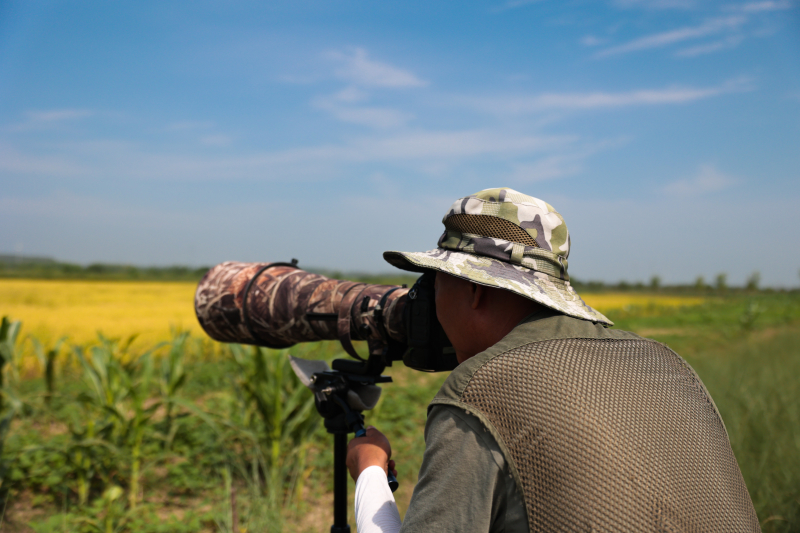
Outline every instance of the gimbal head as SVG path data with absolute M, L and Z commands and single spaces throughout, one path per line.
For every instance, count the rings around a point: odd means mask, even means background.
M 290 363 L 299 379 L 314 392 L 315 405 L 319 414 L 323 417 L 326 430 L 330 433 L 339 436 L 354 432 L 356 437 L 366 436 L 366 430 L 363 423 L 364 419 L 362 412 L 374 408 L 379 400 L 382 390 L 376 383 L 387 383 L 392 381 L 391 377 L 378 374 L 383 369 L 379 356 L 372 356 L 366 361 L 359 362 L 341 359 L 333 360 L 333 370 L 322 360 L 306 360 L 290 356 Z M 393 475 L 389 472 L 388 481 L 393 492 L 399 485 Z M 367 372 L 378 368 L 378 373 Z M 352 370 L 360 371 L 355 374 Z

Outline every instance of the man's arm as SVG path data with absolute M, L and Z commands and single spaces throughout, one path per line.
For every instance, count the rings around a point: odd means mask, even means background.
M 426 448 L 418 481 L 400 533 L 423 532 L 489 532 L 527 533 L 527 518 L 524 503 L 495 440 L 478 419 L 460 408 L 444 405 L 437 405 L 431 408 L 425 430 Z M 355 438 L 350 441 L 347 461 L 351 474 L 356 481 L 356 513 L 359 529 L 382 525 L 377 531 L 394 533 L 399 526 L 399 518 L 388 520 L 390 511 L 397 512 L 384 476 L 389 464 L 391 449 L 385 436 L 371 427 L 366 437 Z
M 400 530 L 401 522 L 398 510 L 393 496 L 386 479 L 386 472 L 378 466 L 371 466 L 362 471 L 357 479 L 355 491 L 355 514 L 357 530 L 360 533 L 396 533 Z
M 352 478 L 356 481 L 355 500 L 355 514 L 358 533 L 398 533 L 401 523 L 395 501 L 387 481 L 387 474 L 390 469 L 396 477 L 394 461 L 390 460 L 391 454 L 391 447 L 387 438 L 379 431 L 373 427 L 368 427 L 365 436 L 353 438 L 348 445 L 348 450 L 346 462 Z
M 431 408 L 425 431 L 426 447 L 420 474 L 400 533 L 473 532 L 504 532 L 509 533 L 528 532 L 527 517 L 523 501 L 496 441 L 476 417 L 457 407 L 438 405 Z

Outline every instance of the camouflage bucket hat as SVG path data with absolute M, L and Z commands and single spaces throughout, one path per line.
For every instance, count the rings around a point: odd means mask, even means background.
M 455 201 L 443 219 L 445 230 L 439 240 L 437 249 L 424 252 L 386 251 L 383 258 L 394 266 L 404 270 L 419 272 L 430 270 L 441 271 L 485 286 L 501 288 L 516 293 L 567 315 L 586 320 L 612 325 L 609 319 L 586 304 L 571 286 L 567 272 L 570 238 L 564 219 L 553 207 L 543 201 L 508 188 L 488 189 Z

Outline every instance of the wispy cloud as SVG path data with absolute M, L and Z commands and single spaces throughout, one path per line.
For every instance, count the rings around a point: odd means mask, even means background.
M 94 111 L 86 109 L 76 109 L 69 108 L 65 109 L 39 110 L 32 110 L 28 111 L 23 114 L 24 118 L 22 122 L 8 126 L 4 128 L 13 131 L 20 131 L 42 129 L 47 129 L 61 126 L 67 123 L 82 119 L 94 115 Z
M 232 136 L 221 134 L 216 134 L 212 135 L 207 135 L 200 138 L 200 143 L 206 146 L 223 147 L 230 146 L 234 140 Z
M 721 172 L 712 165 L 702 165 L 695 175 L 689 178 L 683 179 L 670 183 L 663 187 L 663 191 L 670 194 L 682 196 L 696 196 L 708 193 L 720 191 L 736 184 L 739 180 Z
M 413 88 L 426 86 L 428 82 L 419 78 L 412 72 L 389 64 L 371 59 L 364 48 L 352 48 L 344 51 L 333 51 L 326 54 L 327 58 L 339 65 L 334 72 L 338 78 L 349 83 L 345 88 L 331 95 L 315 97 L 311 102 L 312 107 L 326 112 L 337 120 L 348 123 L 361 125 L 376 129 L 388 129 L 403 126 L 414 118 L 413 114 L 390 108 L 364 105 L 369 99 L 371 92 L 377 89 Z
M 498 12 L 513 9 L 519 8 L 528 5 L 540 2 L 543 0 L 509 0 L 493 9 L 494 12 Z
M 334 94 L 329 99 L 329 100 L 347 103 L 352 103 L 361 102 L 369 98 L 369 94 L 368 93 L 354 86 L 349 86 Z
M 353 165 L 376 162 L 388 165 L 400 165 L 425 174 L 427 168 L 436 168 L 444 172 L 478 158 L 510 159 L 561 151 L 578 140 L 576 136 L 558 135 L 521 135 L 493 129 L 447 131 L 407 131 L 400 134 L 361 136 L 336 144 L 326 144 L 275 151 L 259 151 L 238 153 L 195 150 L 166 151 L 160 146 L 156 147 L 117 141 L 68 141 L 47 144 L 45 148 L 34 150 L 0 143 L 0 174 L 11 177 L 76 178 L 83 180 L 103 180 L 112 174 L 116 179 L 183 181 L 261 181 L 293 179 L 311 181 L 335 179 Z
M 357 124 L 378 129 L 386 129 L 402 126 L 415 117 L 412 114 L 389 108 L 385 108 L 370 106 L 364 106 L 363 103 L 369 98 L 369 94 L 354 86 L 350 86 L 330 96 L 319 97 L 312 100 L 312 106 L 328 113 L 336 119 L 348 123 Z
M 508 180 L 514 183 L 530 183 L 563 178 L 575 175 L 584 171 L 584 161 L 591 156 L 598 153 L 618 148 L 628 143 L 630 139 L 626 137 L 590 142 L 583 141 L 565 146 L 552 155 L 545 155 L 533 161 L 514 164 Z
M 791 9 L 792 5 L 788 0 L 780 0 L 778 1 L 768 0 L 766 1 L 762 1 L 747 3 L 740 6 L 732 6 L 731 9 L 747 13 L 759 13 Z
M 696 26 L 689 26 L 638 38 L 627 43 L 607 48 L 596 53 L 596 57 L 603 57 L 628 53 L 648 49 L 659 48 L 689 40 L 701 38 L 727 31 L 738 30 L 747 20 L 746 16 L 736 15 L 714 18 Z
M 724 39 L 704 44 L 694 46 L 682 49 L 676 52 L 674 56 L 683 57 L 693 57 L 736 47 L 742 42 L 744 36 L 738 35 L 734 35 Z
M 592 35 L 586 35 L 579 41 L 585 46 L 592 47 L 599 46 L 603 44 L 608 40 L 602 39 Z
M 608 92 L 573 93 L 547 93 L 524 97 L 511 97 L 474 100 L 470 102 L 474 107 L 485 111 L 508 114 L 556 110 L 584 110 L 649 105 L 683 104 L 728 93 L 752 90 L 751 80 L 742 78 L 729 81 L 718 86 L 706 87 L 686 87 L 674 86 L 661 89 L 651 89 L 612 93 Z
M 664 9 L 689 9 L 696 6 L 696 2 L 693 0 L 616 0 L 612 3 L 618 7 L 625 8 Z
M 414 118 L 412 114 L 393 109 L 385 108 L 361 106 L 353 106 L 343 105 L 332 99 L 326 98 L 315 99 L 313 105 L 319 109 L 325 111 L 338 120 L 348 123 L 357 124 L 378 129 L 383 129 L 394 128 L 405 125 L 408 121 Z
M 525 183 L 531 183 L 561 178 L 577 174 L 583 170 L 582 158 L 578 158 L 570 155 L 554 155 L 545 157 L 531 163 L 515 165 L 509 179 L 514 182 Z
M 428 82 L 419 78 L 412 72 L 386 63 L 370 59 L 366 50 L 362 48 L 354 48 L 344 51 L 331 51 L 326 55 L 341 66 L 335 70 L 336 76 L 349 83 L 365 87 L 402 88 L 427 86 Z
M 93 115 L 92 111 L 84 109 L 57 109 L 59 110 L 35 111 L 29 111 L 26 114 L 31 121 L 40 122 L 59 122 L 78 119 Z
M 0 142 L 0 172 L 4 172 L 10 175 L 26 175 L 57 176 L 63 178 L 74 178 L 82 176 L 91 171 L 91 167 L 83 164 L 75 159 L 74 155 L 51 154 L 38 154 L 22 150 L 10 145 Z
M 179 121 L 173 122 L 167 125 L 165 129 L 168 131 L 203 130 L 213 128 L 214 123 L 210 121 L 193 121 L 190 120 L 186 121 Z
M 389 159 L 406 158 L 412 159 L 470 157 L 481 155 L 517 154 L 553 149 L 575 141 L 575 136 L 551 136 L 517 135 L 489 130 L 463 130 L 461 131 L 426 131 L 414 132 L 382 139 L 364 139 L 353 145 L 354 149 L 368 157 L 376 157 Z

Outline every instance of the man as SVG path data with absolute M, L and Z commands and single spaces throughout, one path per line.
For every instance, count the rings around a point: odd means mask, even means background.
M 423 253 L 385 252 L 386 261 L 400 268 L 417 272 L 435 271 L 436 314 L 460 361 L 430 405 L 425 431 L 426 449 L 418 481 L 403 526 L 385 482 L 386 470 L 394 467 L 388 440 L 376 428 L 350 442 L 347 464 L 356 484 L 356 516 L 359 533 L 381 532 L 676 531 L 761 531 L 719 413 L 697 375 L 679 356 L 660 343 L 610 328 L 611 321 L 585 304 L 570 286 L 567 271 L 570 240 L 564 219 L 549 204 L 507 188 L 488 189 L 456 201 L 442 220 L 445 226 L 438 249 Z M 637 251 L 610 240 L 608 250 L 623 259 Z

